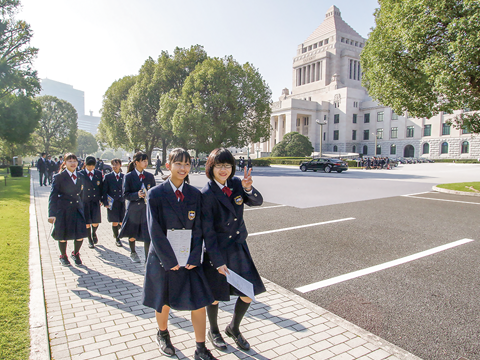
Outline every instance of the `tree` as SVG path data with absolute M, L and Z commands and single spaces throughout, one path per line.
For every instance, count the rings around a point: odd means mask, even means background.
M 298 157 L 310 156 L 314 149 L 308 137 L 304 136 L 297 132 L 290 132 L 285 135 L 282 141 L 276 144 L 272 150 L 271 157 L 283 157 L 287 156 Z
M 17 96 L 15 95 L 9 94 L 4 96 L 0 102 L 0 137 L 6 141 L 13 144 L 22 144 L 28 141 L 29 138 L 37 126 L 40 118 L 41 108 L 39 104 L 30 98 L 21 94 Z
M 364 73 L 362 83 L 373 98 L 382 104 L 391 107 L 398 114 L 408 111 L 414 117 L 431 117 L 438 112 L 465 109 L 480 110 L 480 16 L 480 3 L 476 0 L 447 1 L 425 0 L 380 0 L 380 8 L 375 11 L 375 27 L 370 34 L 365 47 L 361 54 L 361 60 Z M 469 113 L 456 116 L 454 122 L 459 127 L 465 127 L 475 133 L 480 133 L 480 113 Z
M 210 58 L 197 65 L 195 69 L 186 79 L 177 103 L 172 122 L 173 133 L 178 137 L 184 147 L 194 149 L 198 152 L 210 152 L 213 148 L 221 146 L 229 147 L 231 146 L 242 147 L 251 142 L 265 141 L 270 136 L 270 105 L 271 91 L 256 69 L 247 63 L 242 66 L 231 57 L 227 57 L 223 59 Z
M 98 145 L 96 140 L 94 136 L 90 133 L 86 131 L 79 129 L 77 131 L 77 153 L 81 158 L 85 158 L 86 155 L 94 153 L 98 150 Z
M 77 126 L 77 120 L 78 116 L 74 107 L 67 101 L 59 99 L 54 96 L 46 95 L 35 98 L 42 108 L 41 118 L 39 126 L 35 133 L 40 138 L 39 152 L 54 153 L 59 153 L 63 154 L 67 151 L 74 151 L 76 148 Z

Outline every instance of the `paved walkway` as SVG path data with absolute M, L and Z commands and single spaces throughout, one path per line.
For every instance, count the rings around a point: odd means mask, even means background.
M 39 281 L 32 281 L 32 307 L 35 318 L 32 322 L 32 359 L 48 359 L 50 350 L 51 358 L 56 360 L 69 359 L 168 359 L 160 353 L 154 340 L 157 329 L 154 311 L 140 304 L 144 272 L 143 246 L 139 246 L 138 252 L 143 264 L 135 264 L 130 261 L 127 241 L 123 241 L 124 247 L 119 249 L 115 245 L 110 224 L 106 222 L 106 209 L 102 210 L 102 222 L 97 233 L 100 242 L 95 249 L 88 249 L 86 239 L 80 254 L 85 265 L 77 267 L 73 265 L 66 268 L 59 265 L 57 242 L 50 237 L 52 225 L 48 223 L 48 198 L 51 187 L 39 187 L 37 171 L 32 170 L 32 201 L 31 212 L 35 209 L 38 228 L 31 231 L 31 274 Z M 231 339 L 224 336 L 229 345 L 226 352 L 212 351 L 215 356 L 221 359 L 338 359 L 391 360 L 419 358 L 342 319 L 269 281 L 264 279 L 268 291 L 258 297 L 249 309 L 240 329 L 253 347 L 247 352 L 238 350 Z M 169 329 L 179 359 L 193 358 L 195 343 L 189 312 L 171 311 Z M 221 303 L 219 315 L 220 328 L 224 328 L 231 319 L 234 302 Z M 42 277 L 47 325 L 41 326 L 43 301 L 38 283 Z M 42 331 L 48 331 L 49 345 L 42 338 Z M 69 241 L 67 254 L 73 250 Z M 36 244 L 39 244 L 40 262 Z M 213 347 L 207 340 L 207 347 Z

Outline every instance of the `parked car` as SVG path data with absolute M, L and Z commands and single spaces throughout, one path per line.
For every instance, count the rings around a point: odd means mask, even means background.
M 327 173 L 334 171 L 340 173 L 348 170 L 348 164 L 340 159 L 321 158 L 317 158 L 310 161 L 300 163 L 300 170 L 303 172 L 310 170 L 316 171 L 321 170 Z

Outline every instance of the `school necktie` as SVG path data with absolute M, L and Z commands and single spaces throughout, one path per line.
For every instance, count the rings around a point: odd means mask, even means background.
M 90 178 L 91 181 L 92 179 L 94 174 L 90 172 L 88 175 Z
M 71 176 L 72 180 L 74 180 L 75 181 L 77 177 L 76 178 L 75 174 L 72 174 Z
M 181 202 L 182 201 L 184 200 L 184 196 L 182 192 L 180 190 L 176 190 L 175 193 L 175 194 L 177 198 L 177 201 L 179 198 Z
M 119 178 L 119 175 L 116 175 L 116 179 L 118 182 Z
M 144 178 L 145 180 L 145 176 L 143 173 L 139 175 L 139 179 L 142 181 Z
M 224 194 L 225 193 L 228 196 L 226 197 L 230 197 L 232 193 L 232 191 L 226 186 L 224 186 L 222 190 Z

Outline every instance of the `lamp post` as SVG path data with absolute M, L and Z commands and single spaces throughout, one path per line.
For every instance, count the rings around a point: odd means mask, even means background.
M 372 132 L 371 134 L 375 136 L 375 145 L 374 156 L 377 156 L 377 138 L 378 140 L 377 134 Z
M 259 154 L 258 156 L 259 151 L 261 151 L 261 148 L 257 148 L 255 149 L 257 153 L 256 158 L 257 160 L 259 158 Z
M 323 126 L 327 124 L 327 122 L 323 121 L 322 123 L 320 120 L 316 119 L 316 123 L 319 125 L 320 125 L 320 157 L 322 156 L 322 152 L 323 138 Z

